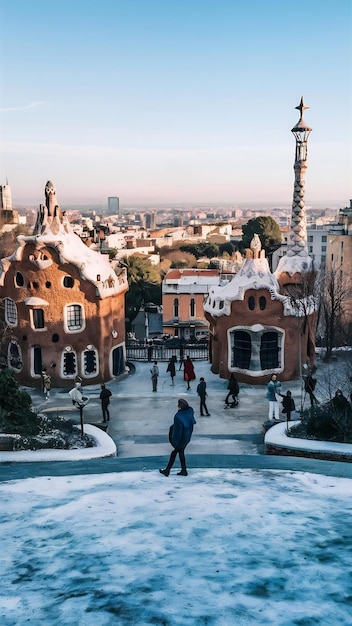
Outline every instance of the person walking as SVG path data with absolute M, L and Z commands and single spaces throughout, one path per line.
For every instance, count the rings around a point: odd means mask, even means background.
M 190 381 L 195 380 L 196 376 L 194 370 L 193 362 L 191 360 L 189 356 L 187 356 L 185 361 L 184 364 L 184 379 L 187 383 L 187 390 L 191 389 L 190 388 Z
M 207 395 L 206 388 L 206 383 L 204 377 L 201 377 L 200 380 L 199 384 L 197 386 L 197 393 L 200 398 L 200 415 L 202 416 L 204 415 L 203 410 L 205 411 L 207 417 L 211 415 L 208 411 L 206 404 L 206 399 Z
M 175 366 L 177 359 L 177 358 L 174 354 L 169 360 L 167 368 L 167 372 L 171 373 L 170 374 L 171 380 L 171 385 L 174 385 L 174 378 L 176 374 L 176 366 Z
M 152 382 L 152 391 L 155 392 L 157 391 L 157 386 L 159 373 L 159 369 L 157 363 L 157 361 L 154 361 L 153 367 L 150 369 Z
M 274 419 L 279 421 L 279 401 L 281 384 L 278 379 L 276 374 L 273 374 L 267 386 L 267 392 L 266 396 L 269 401 L 269 411 L 268 416 L 269 420 Z
M 231 373 L 227 389 L 228 389 L 228 393 L 225 399 L 225 405 L 226 407 L 230 406 L 233 407 L 238 405 L 238 401 L 239 387 L 237 380 L 234 374 L 232 373 Z M 229 401 L 230 395 L 232 398 L 232 402 L 230 405 Z
M 191 439 L 193 428 L 196 423 L 193 408 L 189 406 L 188 402 L 184 399 L 178 399 L 178 410 L 174 417 L 173 425 L 170 427 L 169 436 L 169 440 L 173 448 L 168 464 L 164 469 L 160 469 L 159 472 L 165 476 L 169 476 L 172 467 L 178 453 L 181 466 L 181 471 L 176 475 L 186 476 L 188 475 L 185 457 L 185 449 Z
M 110 420 L 110 416 L 108 406 L 109 408 L 110 400 L 111 395 L 112 397 L 112 392 L 108 389 L 104 383 L 101 386 L 101 391 L 100 396 L 102 412 L 103 419 L 103 423 Z
M 49 400 L 50 398 L 51 383 L 51 379 L 50 375 L 47 374 L 46 369 L 43 369 L 42 374 L 42 380 L 43 392 L 46 396 L 46 400 Z

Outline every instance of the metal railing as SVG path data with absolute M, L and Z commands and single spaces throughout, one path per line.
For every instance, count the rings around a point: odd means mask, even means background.
M 168 361 L 172 356 L 176 356 L 178 363 L 183 360 L 188 356 L 193 360 L 209 360 L 209 352 L 208 345 L 204 344 L 191 344 L 179 347 L 173 347 L 160 344 L 151 344 L 149 345 L 126 343 L 126 359 L 132 361 Z

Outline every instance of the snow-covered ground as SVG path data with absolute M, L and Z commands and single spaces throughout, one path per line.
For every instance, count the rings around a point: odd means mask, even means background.
M 333 626 L 351 624 L 352 547 L 350 530 L 352 510 L 351 480 L 312 474 L 269 470 L 229 469 L 193 470 L 187 478 L 176 476 L 176 469 L 168 479 L 153 471 L 83 476 L 37 478 L 1 483 L 1 565 L 0 614 L 2 626 L 45 625 L 93 626 L 128 625 L 200 626 L 315 625 Z

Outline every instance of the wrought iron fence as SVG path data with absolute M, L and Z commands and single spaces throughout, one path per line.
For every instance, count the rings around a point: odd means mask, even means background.
M 178 363 L 188 356 L 193 360 L 208 360 L 209 356 L 208 344 L 190 344 L 185 346 L 173 347 L 161 344 L 151 344 L 147 345 L 143 344 L 126 343 L 126 359 L 132 361 L 168 361 L 172 356 L 176 356 Z

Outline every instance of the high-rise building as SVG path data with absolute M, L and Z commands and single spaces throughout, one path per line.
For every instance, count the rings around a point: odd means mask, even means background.
M 5 185 L 0 185 L 0 210 L 5 211 L 12 211 L 12 203 L 11 192 L 10 185 L 9 187 L 7 180 Z
M 119 197 L 108 197 L 108 214 L 111 215 L 118 215 L 119 213 Z
M 156 225 L 156 214 L 154 211 L 150 213 L 146 213 L 145 217 L 146 221 L 146 228 L 153 229 L 155 229 Z

